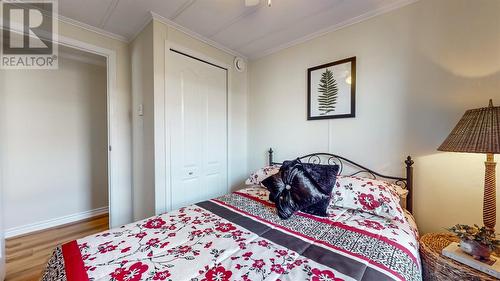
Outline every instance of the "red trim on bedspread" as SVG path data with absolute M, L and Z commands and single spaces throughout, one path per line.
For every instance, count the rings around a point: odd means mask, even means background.
M 61 246 L 64 260 L 65 267 L 66 277 L 68 281 L 89 281 L 88 276 L 84 267 L 84 264 L 81 255 L 79 247 L 75 239 L 74 240 Z
M 326 218 L 319 217 L 305 213 L 301 212 L 297 212 L 296 214 L 316 221 L 324 223 L 344 229 L 355 232 L 378 239 L 387 243 L 408 254 L 416 264 L 419 264 L 415 256 L 406 248 L 394 241 L 389 239 L 386 237 L 379 235 L 360 229 L 337 222 L 332 221 Z M 275 207 L 275 205 L 271 202 L 263 200 L 259 198 L 246 193 L 234 192 L 239 195 L 258 202 L 264 205 Z

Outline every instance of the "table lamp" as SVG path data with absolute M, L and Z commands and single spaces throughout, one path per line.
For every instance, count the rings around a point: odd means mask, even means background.
M 483 206 L 483 222 L 485 227 L 494 230 L 496 222 L 496 177 L 495 173 L 496 163 L 494 160 L 494 154 L 500 154 L 500 106 L 494 106 L 490 98 L 489 107 L 467 110 L 450 134 L 437 150 L 441 151 L 456 152 L 479 153 L 486 154 L 484 191 Z

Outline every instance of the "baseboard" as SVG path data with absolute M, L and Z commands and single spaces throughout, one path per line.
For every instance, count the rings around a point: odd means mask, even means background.
M 103 207 L 87 211 L 56 218 L 22 226 L 6 229 L 5 234 L 5 239 L 10 238 L 34 232 L 51 228 L 66 224 L 67 224 L 90 218 L 108 213 L 110 207 L 106 206 Z

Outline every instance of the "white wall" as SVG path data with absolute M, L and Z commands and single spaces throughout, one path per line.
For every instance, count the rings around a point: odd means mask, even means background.
M 8 231 L 16 228 L 108 206 L 107 163 L 106 70 L 105 59 L 101 58 L 103 65 L 94 65 L 60 56 L 59 69 L 51 71 L 21 70 L 3 71 L 2 75 L 5 80 L 1 87 L 5 102 L 4 120 L 5 124 L 3 147 L 5 204 L 4 209 L 5 227 Z
M 165 186 L 160 175 L 162 171 L 168 171 L 167 163 L 157 156 L 165 153 L 164 142 L 154 140 L 161 138 L 158 130 L 154 129 L 162 125 L 162 112 L 164 112 L 165 76 L 165 65 L 169 63 L 165 59 L 166 39 L 170 43 L 183 47 L 222 63 L 231 66 L 233 61 L 234 57 L 201 41 L 191 37 L 154 19 L 139 35 L 132 43 L 130 49 L 132 60 L 132 68 L 134 95 L 133 107 L 134 111 L 134 173 L 134 219 L 140 219 L 168 209 L 162 206 L 163 199 L 169 196 L 165 192 Z M 247 176 L 247 143 L 247 72 L 239 73 L 233 69 L 229 69 L 229 146 L 229 186 L 233 189 L 240 185 Z M 144 108 L 144 117 L 139 116 L 135 110 L 142 101 Z M 150 81 L 150 76 L 143 73 L 152 73 L 154 82 Z M 152 45 L 153 55 L 149 54 Z M 153 34 L 151 38 L 151 27 Z
M 303 43 L 250 63 L 249 112 L 249 130 L 248 143 L 249 171 L 265 165 L 267 148 L 274 147 L 276 160 L 291 158 L 311 152 L 330 151 L 347 157 L 381 172 L 403 175 L 403 158 L 410 153 L 415 159 L 415 216 L 422 232 L 437 231 L 456 223 L 481 223 L 484 156 L 436 152 L 437 148 L 449 133 L 466 109 L 487 106 L 489 97 L 500 106 L 500 0 L 422 0 L 406 7 Z M 356 118 L 321 121 L 306 121 L 306 82 L 307 68 L 352 56 L 357 56 Z

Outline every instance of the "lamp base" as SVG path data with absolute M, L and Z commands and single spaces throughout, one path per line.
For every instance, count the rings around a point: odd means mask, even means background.
M 494 160 L 494 154 L 487 154 L 487 159 L 485 163 L 485 180 L 484 187 L 483 210 L 483 222 L 486 227 L 494 231 L 496 222 L 496 175 L 495 173 L 496 163 Z

